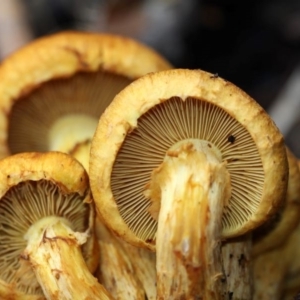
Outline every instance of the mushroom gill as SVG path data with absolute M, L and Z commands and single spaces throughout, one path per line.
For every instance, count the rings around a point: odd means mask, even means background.
M 96 128 L 99 117 L 107 106 L 118 92 L 131 82 L 131 80 L 123 76 L 103 71 L 95 72 L 80 72 L 68 78 L 58 78 L 44 83 L 34 90 L 26 93 L 19 100 L 14 103 L 10 112 L 9 130 L 8 137 L 8 144 L 12 154 L 29 151 L 36 151 L 43 152 L 51 150 L 56 150 L 71 153 L 77 145 L 83 142 L 90 141 Z
M 159 212 L 160 203 L 151 202 L 145 195 L 145 190 L 150 180 L 152 171 L 161 164 L 168 150 L 181 141 L 187 141 L 193 139 L 202 141 L 207 147 L 217 149 L 221 154 L 221 160 L 227 163 L 227 168 L 230 174 L 232 191 L 230 201 L 225 205 L 222 222 L 223 237 L 235 235 L 255 212 L 261 200 L 264 182 L 264 172 L 260 155 L 253 139 L 246 129 L 234 118 L 221 108 L 203 100 L 189 97 L 184 101 L 178 97 L 173 97 L 152 108 L 138 119 L 137 127 L 128 134 L 121 147 L 114 163 L 111 178 L 111 188 L 119 210 L 122 217 L 132 231 L 141 239 L 148 242 L 154 241 L 157 228 L 157 220 L 154 216 Z
M 76 193 L 64 194 L 60 189 L 58 185 L 48 180 L 40 180 L 38 181 L 30 181 L 22 182 L 10 189 L 3 197 L 0 202 L 0 267 L 1 271 L 0 275 L 0 279 L 9 284 L 12 283 L 16 286 L 17 290 L 32 295 L 43 294 L 42 290 L 39 285 L 28 261 L 22 258 L 22 253 L 27 246 L 27 242 L 24 237 L 30 227 L 42 218 L 53 215 L 64 218 L 71 224 L 73 230 L 81 232 L 85 231 L 88 226 L 89 205 L 83 202 L 85 197 Z M 55 202 L 50 200 L 55 198 Z

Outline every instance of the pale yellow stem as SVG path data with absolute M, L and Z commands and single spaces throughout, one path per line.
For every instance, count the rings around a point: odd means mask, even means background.
M 125 249 L 127 254 L 130 258 L 135 272 L 142 284 L 146 294 L 148 300 L 155 300 L 157 292 L 156 283 L 156 254 L 147 249 L 142 248 L 138 248 L 127 243 L 122 243 Z
M 246 234 L 246 235 L 225 242 L 222 247 L 222 252 L 224 268 L 227 284 L 227 293 L 230 299 L 248 300 L 253 298 L 253 268 L 251 256 L 252 242 L 252 234 Z
M 226 282 L 222 267 L 221 244 L 222 218 L 223 208 L 230 196 L 230 177 L 225 165 L 206 147 L 198 147 L 188 143 L 175 150 L 170 151 L 162 164 L 152 175 L 148 193 L 153 202 L 157 201 L 156 197 L 161 199 L 156 240 L 157 260 L 157 299 L 224 299 L 226 292 Z
M 131 261 L 121 243 L 99 220 L 97 223 L 97 233 L 100 250 L 100 260 L 99 269 L 97 276 L 100 281 L 116 300 L 145 300 L 145 293 L 142 284 L 138 278 Z
M 34 224 L 29 230 L 25 238 L 28 240 L 28 244 L 21 258 L 29 261 L 47 299 L 73 300 L 92 299 L 108 300 L 112 298 L 104 288 L 90 272 L 83 258 L 80 248 L 80 246 L 86 242 L 88 236 L 87 232 L 83 233 L 75 232 L 71 230 L 68 223 L 63 219 L 55 217 L 47 217 Z

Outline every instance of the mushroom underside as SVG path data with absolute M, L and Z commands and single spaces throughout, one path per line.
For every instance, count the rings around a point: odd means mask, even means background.
M 9 149 L 12 154 L 32 151 L 45 152 L 51 150 L 57 150 L 65 152 L 71 152 L 76 145 L 91 139 L 94 133 L 99 117 L 112 100 L 115 95 L 127 85 L 131 82 L 131 79 L 116 74 L 103 71 L 95 72 L 80 72 L 68 78 L 57 78 L 44 83 L 23 95 L 14 103 L 9 114 L 8 138 L 8 145 Z
M 152 202 L 145 194 L 145 190 L 149 183 L 152 172 L 162 164 L 168 151 L 177 144 L 197 140 L 205 144 L 209 148 L 216 148 L 221 154 L 221 161 L 225 162 L 230 175 L 231 183 L 231 197 L 228 203 L 224 206 L 222 222 L 223 235 L 230 236 L 232 232 L 238 232 L 238 228 L 243 227 L 259 207 L 263 191 L 264 179 L 264 171 L 259 152 L 253 139 L 246 129 L 223 109 L 204 100 L 188 96 L 184 101 L 178 97 L 173 97 L 155 106 L 139 118 L 137 126 L 127 135 L 119 151 L 113 166 L 111 177 L 111 189 L 122 218 L 132 231 L 141 239 L 148 242 L 154 242 L 157 229 L 157 219 L 153 211 L 157 210 L 156 216 L 159 212 L 160 204 Z
M 28 244 L 25 238 L 24 238 L 28 230 L 36 224 L 40 219 L 52 216 L 60 217 L 66 220 L 74 231 L 84 232 L 88 228 L 89 204 L 83 202 L 86 195 L 80 195 L 76 193 L 65 194 L 57 184 L 48 180 L 40 180 L 38 181 L 28 181 L 22 182 L 11 188 L 2 198 L 0 202 L 0 267 L 1 271 L 0 276 L 0 280 L 16 286 L 17 290 L 26 294 L 43 294 L 28 261 L 22 259 L 22 253 Z

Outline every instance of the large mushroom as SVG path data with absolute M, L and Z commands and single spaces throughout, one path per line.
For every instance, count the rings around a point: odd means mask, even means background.
M 98 212 L 112 230 L 133 245 L 156 249 L 157 263 L 157 299 L 221 299 L 227 293 L 221 258 L 221 241 L 244 234 L 265 222 L 278 208 L 286 192 L 288 173 L 286 153 L 282 135 L 264 110 L 249 96 L 232 84 L 212 74 L 199 70 L 176 69 L 147 75 L 131 84 L 119 93 L 100 119 L 91 147 L 90 170 L 90 183 Z
M 88 176 L 82 165 L 69 155 L 59 152 L 37 153 L 32 152 L 13 155 L 0 160 L 0 269 L 0 299 L 42 299 L 44 294 L 47 299 L 96 299 L 110 299 L 109 294 L 91 273 L 96 269 L 99 259 L 97 244 L 94 232 L 94 208 L 89 187 Z
M 45 152 L 51 150 L 66 152 L 72 154 L 87 168 L 88 164 L 90 142 L 101 114 L 116 94 L 133 80 L 147 73 L 170 68 L 171 66 L 167 61 L 152 49 L 131 39 L 115 35 L 77 32 L 62 32 L 37 39 L 14 53 L 5 59 L 0 67 L 0 158 L 12 154 L 29 151 Z

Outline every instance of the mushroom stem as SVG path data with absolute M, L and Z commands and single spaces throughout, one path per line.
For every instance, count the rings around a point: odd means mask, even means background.
M 134 269 L 130 258 L 127 254 L 121 242 L 105 227 L 101 221 L 97 221 L 97 233 L 100 252 L 100 262 L 97 276 L 99 280 L 111 294 L 115 300 L 122 299 L 132 300 L 145 300 L 145 292 L 141 282 L 138 277 Z
M 152 201 L 150 211 L 153 215 L 153 209 L 160 202 L 160 209 L 158 219 L 158 227 L 156 239 L 157 263 L 157 299 L 223 299 L 226 292 L 225 278 L 222 263 L 221 249 L 222 215 L 224 205 L 230 196 L 230 177 L 226 167 L 226 163 L 222 163 L 214 152 L 208 147 L 187 142 L 169 151 L 163 163 L 153 173 L 149 188 L 146 192 Z
M 225 242 L 222 247 L 222 253 L 224 269 L 226 277 L 228 298 L 232 299 L 236 299 L 245 300 L 253 298 L 253 270 L 251 257 L 252 243 L 252 234 L 247 234 L 242 236 Z
M 139 248 L 132 245 L 128 243 L 122 243 L 125 249 L 127 254 L 130 258 L 137 276 L 141 282 L 143 286 L 148 300 L 155 300 L 157 292 L 156 281 L 156 253 L 144 248 Z
M 60 299 L 65 300 L 78 299 L 113 299 L 104 288 L 89 271 L 81 253 L 80 246 L 85 243 L 88 236 L 88 232 L 81 233 L 73 231 L 65 219 L 56 217 L 46 217 L 33 224 L 25 236 L 28 242 L 27 246 L 21 257 L 29 261 L 40 285 L 47 299 Z

